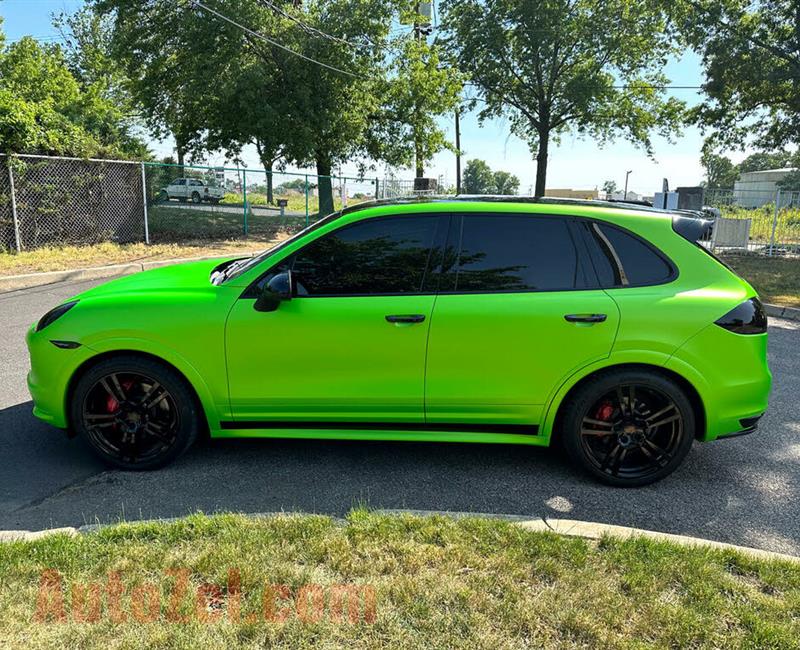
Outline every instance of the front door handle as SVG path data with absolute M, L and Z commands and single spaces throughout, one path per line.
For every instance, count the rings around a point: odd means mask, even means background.
M 419 323 L 425 321 L 425 315 L 419 314 L 410 314 L 408 315 L 386 315 L 385 318 L 387 322 L 394 323 Z
M 607 318 L 607 314 L 568 314 L 563 317 L 569 322 L 578 323 L 595 323 L 604 322 Z

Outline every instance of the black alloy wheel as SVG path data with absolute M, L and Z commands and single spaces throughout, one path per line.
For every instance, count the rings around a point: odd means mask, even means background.
M 71 405 L 71 424 L 85 436 L 94 451 L 110 464 L 126 469 L 150 469 L 164 464 L 182 453 L 196 438 L 198 428 L 196 407 L 184 380 L 171 369 L 154 361 L 132 357 L 105 360 L 89 370 L 78 382 Z
M 565 418 L 564 440 L 568 453 L 593 475 L 607 483 L 619 486 L 641 486 L 657 481 L 673 471 L 688 453 L 694 437 L 694 418 L 692 408 L 683 390 L 669 378 L 646 372 L 629 371 L 599 378 L 584 386 L 569 404 L 570 411 Z

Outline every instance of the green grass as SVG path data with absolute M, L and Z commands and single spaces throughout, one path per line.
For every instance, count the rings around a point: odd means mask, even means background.
M 174 523 L 124 524 L 79 537 L 56 536 L 30 543 L 0 545 L 0 637 L 5 648 L 184 648 L 207 647 L 244 648 L 276 647 L 453 648 L 593 647 L 600 648 L 796 648 L 800 646 L 800 564 L 752 559 L 733 552 L 685 547 L 639 539 L 625 541 L 609 538 L 598 543 L 526 531 L 502 521 L 476 518 L 385 516 L 359 510 L 351 513 L 344 527 L 323 516 L 283 516 L 267 519 L 246 519 L 236 515 L 192 516 Z M 226 604 L 217 605 L 223 622 L 198 622 L 190 596 L 180 600 L 178 612 L 190 616 L 188 623 L 168 622 L 167 609 L 174 578 L 165 577 L 166 569 L 188 569 L 192 593 L 202 581 L 226 586 L 229 568 L 241 574 L 242 616 L 260 610 L 265 583 L 289 587 L 289 598 L 277 604 L 290 606 L 303 585 L 319 584 L 326 599 L 333 584 L 368 585 L 375 590 L 375 618 L 355 624 L 335 622 L 326 608 L 320 621 L 312 622 L 291 615 L 283 622 L 225 622 Z M 102 615 L 98 622 L 42 622 L 34 621 L 40 574 L 43 569 L 56 569 L 63 578 L 65 606 L 69 612 L 75 583 L 97 582 L 104 591 L 108 572 L 119 572 L 124 587 L 123 606 L 129 622 L 117 623 Z M 132 622 L 129 598 L 136 587 L 150 582 L 162 603 L 155 622 Z
M 800 307 L 800 258 L 769 257 L 762 255 L 726 255 L 723 260 L 740 275 L 749 281 L 759 294 L 763 302 L 795 307 Z
M 769 243 L 772 235 L 773 222 L 775 222 L 775 242 L 785 244 L 800 244 L 800 208 L 792 207 L 783 208 L 778 211 L 777 221 L 775 221 L 774 203 L 751 209 L 729 205 L 720 206 L 721 216 L 725 218 L 742 219 L 751 219 L 750 236 L 751 241 Z

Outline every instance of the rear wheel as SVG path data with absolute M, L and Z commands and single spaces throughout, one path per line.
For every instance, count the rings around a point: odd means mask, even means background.
M 86 372 L 79 380 L 74 390 L 70 407 L 70 421 L 77 432 L 85 436 L 93 450 L 106 462 L 123 469 L 152 469 L 168 463 L 188 449 L 197 437 L 199 425 L 199 413 L 190 389 L 185 380 L 172 369 L 156 361 L 132 356 L 120 356 L 101 361 Z
M 621 370 L 601 375 L 581 386 L 565 405 L 561 431 L 565 448 L 571 459 L 601 481 L 617 486 L 632 487 L 647 485 L 667 476 L 679 466 L 691 447 L 695 431 L 695 417 L 689 400 L 679 385 L 667 377 L 649 371 Z

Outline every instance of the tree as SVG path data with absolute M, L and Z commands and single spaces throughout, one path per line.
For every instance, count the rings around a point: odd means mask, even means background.
M 424 166 L 442 149 L 453 149 L 437 120 L 440 116 L 452 114 L 458 105 L 462 86 L 460 74 L 456 68 L 443 62 L 441 47 L 436 41 L 429 43 L 423 36 L 412 31 L 396 37 L 392 43 L 393 59 L 380 96 L 385 98 L 381 117 L 372 132 L 374 155 L 396 166 L 414 165 L 416 178 L 424 177 Z M 416 9 L 420 4 L 414 0 L 401 0 L 400 21 L 406 23 L 417 21 Z
M 620 134 L 652 155 L 651 131 L 667 136 L 674 134 L 684 118 L 684 103 L 666 96 L 663 87 L 668 81 L 661 69 L 668 54 L 679 51 L 669 22 L 664 15 L 663 4 L 654 0 L 610 0 L 606 1 L 550 0 L 535 3 L 516 0 L 444 0 L 443 22 L 451 51 L 477 91 L 483 103 L 479 115 L 481 119 L 507 115 L 514 133 L 528 142 L 537 162 L 535 194 L 544 195 L 549 146 L 567 131 L 593 137 L 602 144 Z
M 503 171 L 495 171 L 493 177 L 494 193 L 501 195 L 514 195 L 518 192 L 520 184 L 519 178 L 509 172 Z
M 701 157 L 701 164 L 705 170 L 708 189 L 727 188 L 732 188 L 735 182 L 738 178 L 739 173 L 735 165 L 728 158 L 709 151 L 705 150 Z
M 224 147 L 235 155 L 247 144 L 255 143 L 270 178 L 271 164 L 280 159 L 302 165 L 314 163 L 319 177 L 320 212 L 333 211 L 333 197 L 330 176 L 334 167 L 367 150 L 369 129 L 382 101 L 377 92 L 385 70 L 384 51 L 393 12 L 391 0 L 311 0 L 307 2 L 240 0 L 205 0 L 203 6 L 164 0 L 97 0 L 97 9 L 114 17 L 114 50 L 135 82 L 136 93 L 153 128 L 173 132 L 181 154 L 182 145 L 199 152 L 210 146 Z M 211 12 L 215 11 L 250 29 L 249 33 Z M 285 50 L 260 38 L 258 34 L 284 45 Z M 238 103 L 230 102 L 238 91 Z
M 742 148 L 748 144 L 770 151 L 800 144 L 800 120 L 796 119 L 800 111 L 800 0 L 762 0 L 756 3 L 745 0 L 678 0 L 671 4 L 674 16 L 688 39 L 701 55 L 706 78 L 703 89 L 707 99 L 692 111 L 692 117 L 700 126 L 711 131 L 709 145 L 715 147 L 727 146 Z
M 618 187 L 616 182 L 612 180 L 608 180 L 604 182 L 602 188 L 603 192 L 607 195 L 611 195 L 618 191 Z
M 772 153 L 760 152 L 749 155 L 737 166 L 739 173 L 743 173 L 755 171 L 760 171 L 783 168 L 791 165 L 792 158 L 792 154 L 784 151 Z
M 800 191 L 800 170 L 795 170 L 790 172 L 783 178 L 776 183 L 777 187 L 782 190 L 787 191 L 796 192 Z
M 463 190 L 467 194 L 492 194 L 495 190 L 495 180 L 494 175 L 489 166 L 485 161 L 477 159 L 472 159 L 467 162 L 465 168 L 462 181 Z
M 0 151 L 7 152 L 109 157 L 126 157 L 139 155 L 144 147 L 141 141 L 131 135 L 130 126 L 112 100 L 97 93 L 95 86 L 82 84 L 69 69 L 62 50 L 58 45 L 42 45 L 28 36 L 10 45 L 4 47 L 4 40 L 0 37 Z

